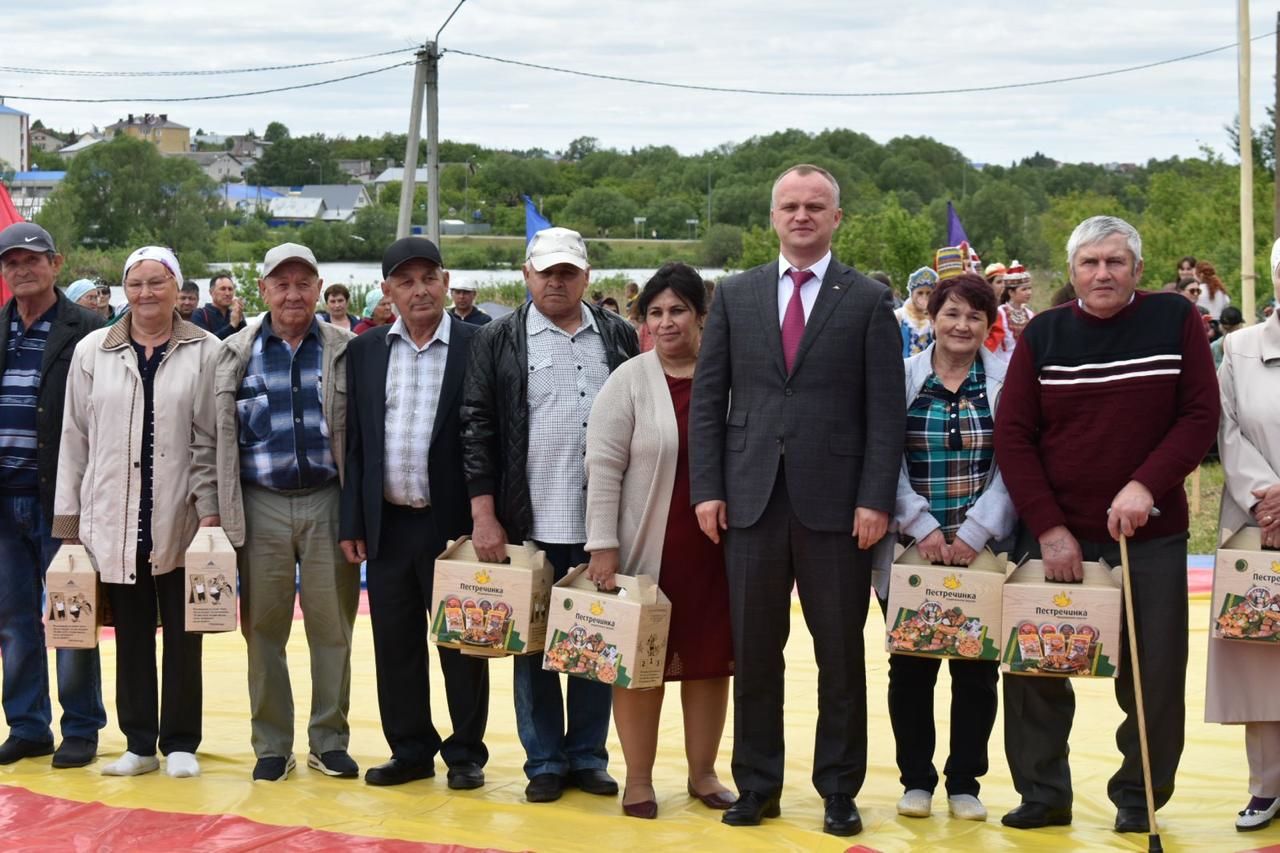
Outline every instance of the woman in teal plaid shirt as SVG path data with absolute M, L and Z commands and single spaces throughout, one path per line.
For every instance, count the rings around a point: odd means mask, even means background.
M 903 538 L 915 540 L 922 555 L 934 562 L 965 567 L 987 544 L 1011 535 L 1017 518 L 994 461 L 994 418 L 1006 366 L 982 346 L 998 311 L 991 287 L 975 274 L 964 274 L 941 281 L 929 298 L 928 309 L 935 333 L 935 343 L 905 361 L 907 420 L 904 457 L 895 505 L 894 524 Z M 986 810 L 978 798 L 980 777 L 988 770 L 987 744 L 996 716 L 998 661 L 950 660 L 952 688 L 950 754 L 944 769 L 950 815 L 961 819 L 986 820 Z M 898 805 L 900 815 L 928 817 L 938 777 L 933 761 L 935 741 L 933 694 L 941 659 L 891 655 L 889 667 L 889 710 L 897 744 L 896 756 L 905 792 Z M 887 596 L 887 570 L 892 554 L 883 550 L 877 564 L 877 590 L 883 606 Z

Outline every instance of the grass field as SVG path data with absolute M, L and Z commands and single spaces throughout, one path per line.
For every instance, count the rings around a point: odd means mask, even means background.
M 1194 476 L 1187 478 L 1185 486 L 1191 511 L 1190 518 L 1190 539 L 1187 551 L 1192 554 L 1212 554 L 1216 551 L 1218 536 L 1218 520 L 1224 477 L 1221 463 L 1204 463 L 1200 468 L 1199 509 L 1197 513 Z

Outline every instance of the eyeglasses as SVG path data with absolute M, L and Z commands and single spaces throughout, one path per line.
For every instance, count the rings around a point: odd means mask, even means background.
M 1193 296 L 1199 296 L 1203 291 L 1199 288 L 1187 288 L 1186 291 L 1189 294 Z
M 145 281 L 131 280 L 126 280 L 123 285 L 126 291 L 135 293 L 145 289 L 151 292 L 157 292 L 165 288 L 173 278 L 171 275 L 163 278 L 156 278 Z

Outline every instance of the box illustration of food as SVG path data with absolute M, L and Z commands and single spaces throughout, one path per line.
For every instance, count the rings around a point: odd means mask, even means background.
M 616 576 L 617 590 L 601 591 L 585 576 L 586 564 L 574 569 L 552 588 L 547 647 L 544 657 L 543 668 L 625 688 L 646 688 L 662 684 L 672 604 L 653 579 L 643 576 Z
M 1119 668 L 1122 594 L 1117 572 L 1104 562 L 1085 562 L 1083 583 L 1064 583 L 1045 581 L 1043 562 L 1028 559 L 1007 578 L 1003 594 L 1003 629 L 1007 637 L 1002 660 L 1001 672 L 1027 675 L 1116 677 Z
M 1280 643 L 1280 551 L 1262 549 L 1260 528 L 1249 526 L 1234 532 L 1224 530 L 1215 563 L 1211 612 L 1211 633 L 1214 638 L 1269 643 Z
M 431 640 L 441 646 L 456 648 L 467 654 L 490 656 L 526 654 L 543 651 L 547 627 L 547 607 L 554 574 L 543 552 L 529 543 L 520 546 L 508 545 L 506 563 L 481 562 L 469 537 L 449 542 L 445 550 L 436 558 L 432 593 L 436 604 L 430 632 Z
M 90 649 L 98 645 L 101 622 L 101 614 L 98 575 L 84 546 L 64 543 L 55 554 L 46 574 L 46 592 L 45 625 L 46 646 L 51 648 Z
M 184 631 L 196 633 L 213 633 L 234 631 L 237 626 L 237 560 L 235 550 L 221 527 L 199 528 L 186 553 L 184 569 L 185 583 L 185 604 Z
M 886 650 L 896 654 L 998 661 L 1000 657 L 1002 598 L 1007 563 L 987 550 L 982 551 L 968 567 L 933 565 L 912 544 L 892 564 L 886 613 L 887 619 Z

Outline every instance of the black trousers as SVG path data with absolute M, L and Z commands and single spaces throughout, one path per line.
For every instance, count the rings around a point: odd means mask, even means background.
M 185 632 L 184 571 L 180 568 L 154 577 L 145 559 L 138 559 L 134 584 L 104 583 L 113 613 L 116 649 L 116 708 L 120 727 L 126 738 L 128 751 L 141 756 L 154 756 L 158 745 L 161 753 L 184 752 L 195 753 L 202 739 L 202 634 Z M 156 632 L 158 615 L 163 636 L 162 681 L 158 684 L 156 664 Z
M 1188 598 L 1186 564 L 1187 534 L 1129 543 L 1131 574 L 1154 795 L 1157 809 L 1170 799 L 1184 743 L 1186 673 L 1188 650 Z M 1069 678 L 1010 675 L 1004 679 L 1005 749 L 1016 789 L 1024 802 L 1039 802 L 1054 808 L 1070 808 L 1072 799 L 1068 741 L 1076 704 Z M 1114 738 L 1123 757 L 1120 769 L 1108 781 L 1108 796 L 1117 807 L 1145 808 L 1145 799 L 1127 628 L 1122 615 L 1122 635 L 1119 648 L 1120 670 L 1114 686 L 1117 701 L 1126 715 Z M 1085 561 L 1105 560 L 1114 567 L 1120 564 L 1118 542 L 1080 542 Z M 1039 556 L 1039 544 L 1025 532 L 1015 552 Z
M 870 553 L 858 549 L 851 531 L 819 532 L 804 527 L 793 514 L 781 465 L 773 492 L 761 518 L 752 526 L 727 531 L 727 563 L 735 656 L 733 776 L 738 789 L 772 795 L 781 792 L 785 759 L 783 711 L 785 680 L 785 646 L 789 635 L 792 585 L 797 586 L 803 613 L 813 641 L 818 669 L 818 716 L 812 779 L 819 795 L 857 794 L 865 778 L 867 747 L 867 716 L 863 629 L 870 598 Z
M 431 764 L 438 751 L 449 767 L 469 762 L 483 766 L 489 757 L 483 740 L 487 724 L 489 681 L 487 658 L 463 655 L 455 649 L 437 648 L 446 687 L 446 696 L 453 732 L 442 741 L 432 721 L 428 664 L 429 608 L 435 608 L 432 591 L 435 558 L 447 544 L 437 530 L 431 510 L 419 512 L 384 503 L 378 559 L 367 561 L 367 587 L 374 643 L 379 709 L 384 734 L 394 758 L 412 764 Z

